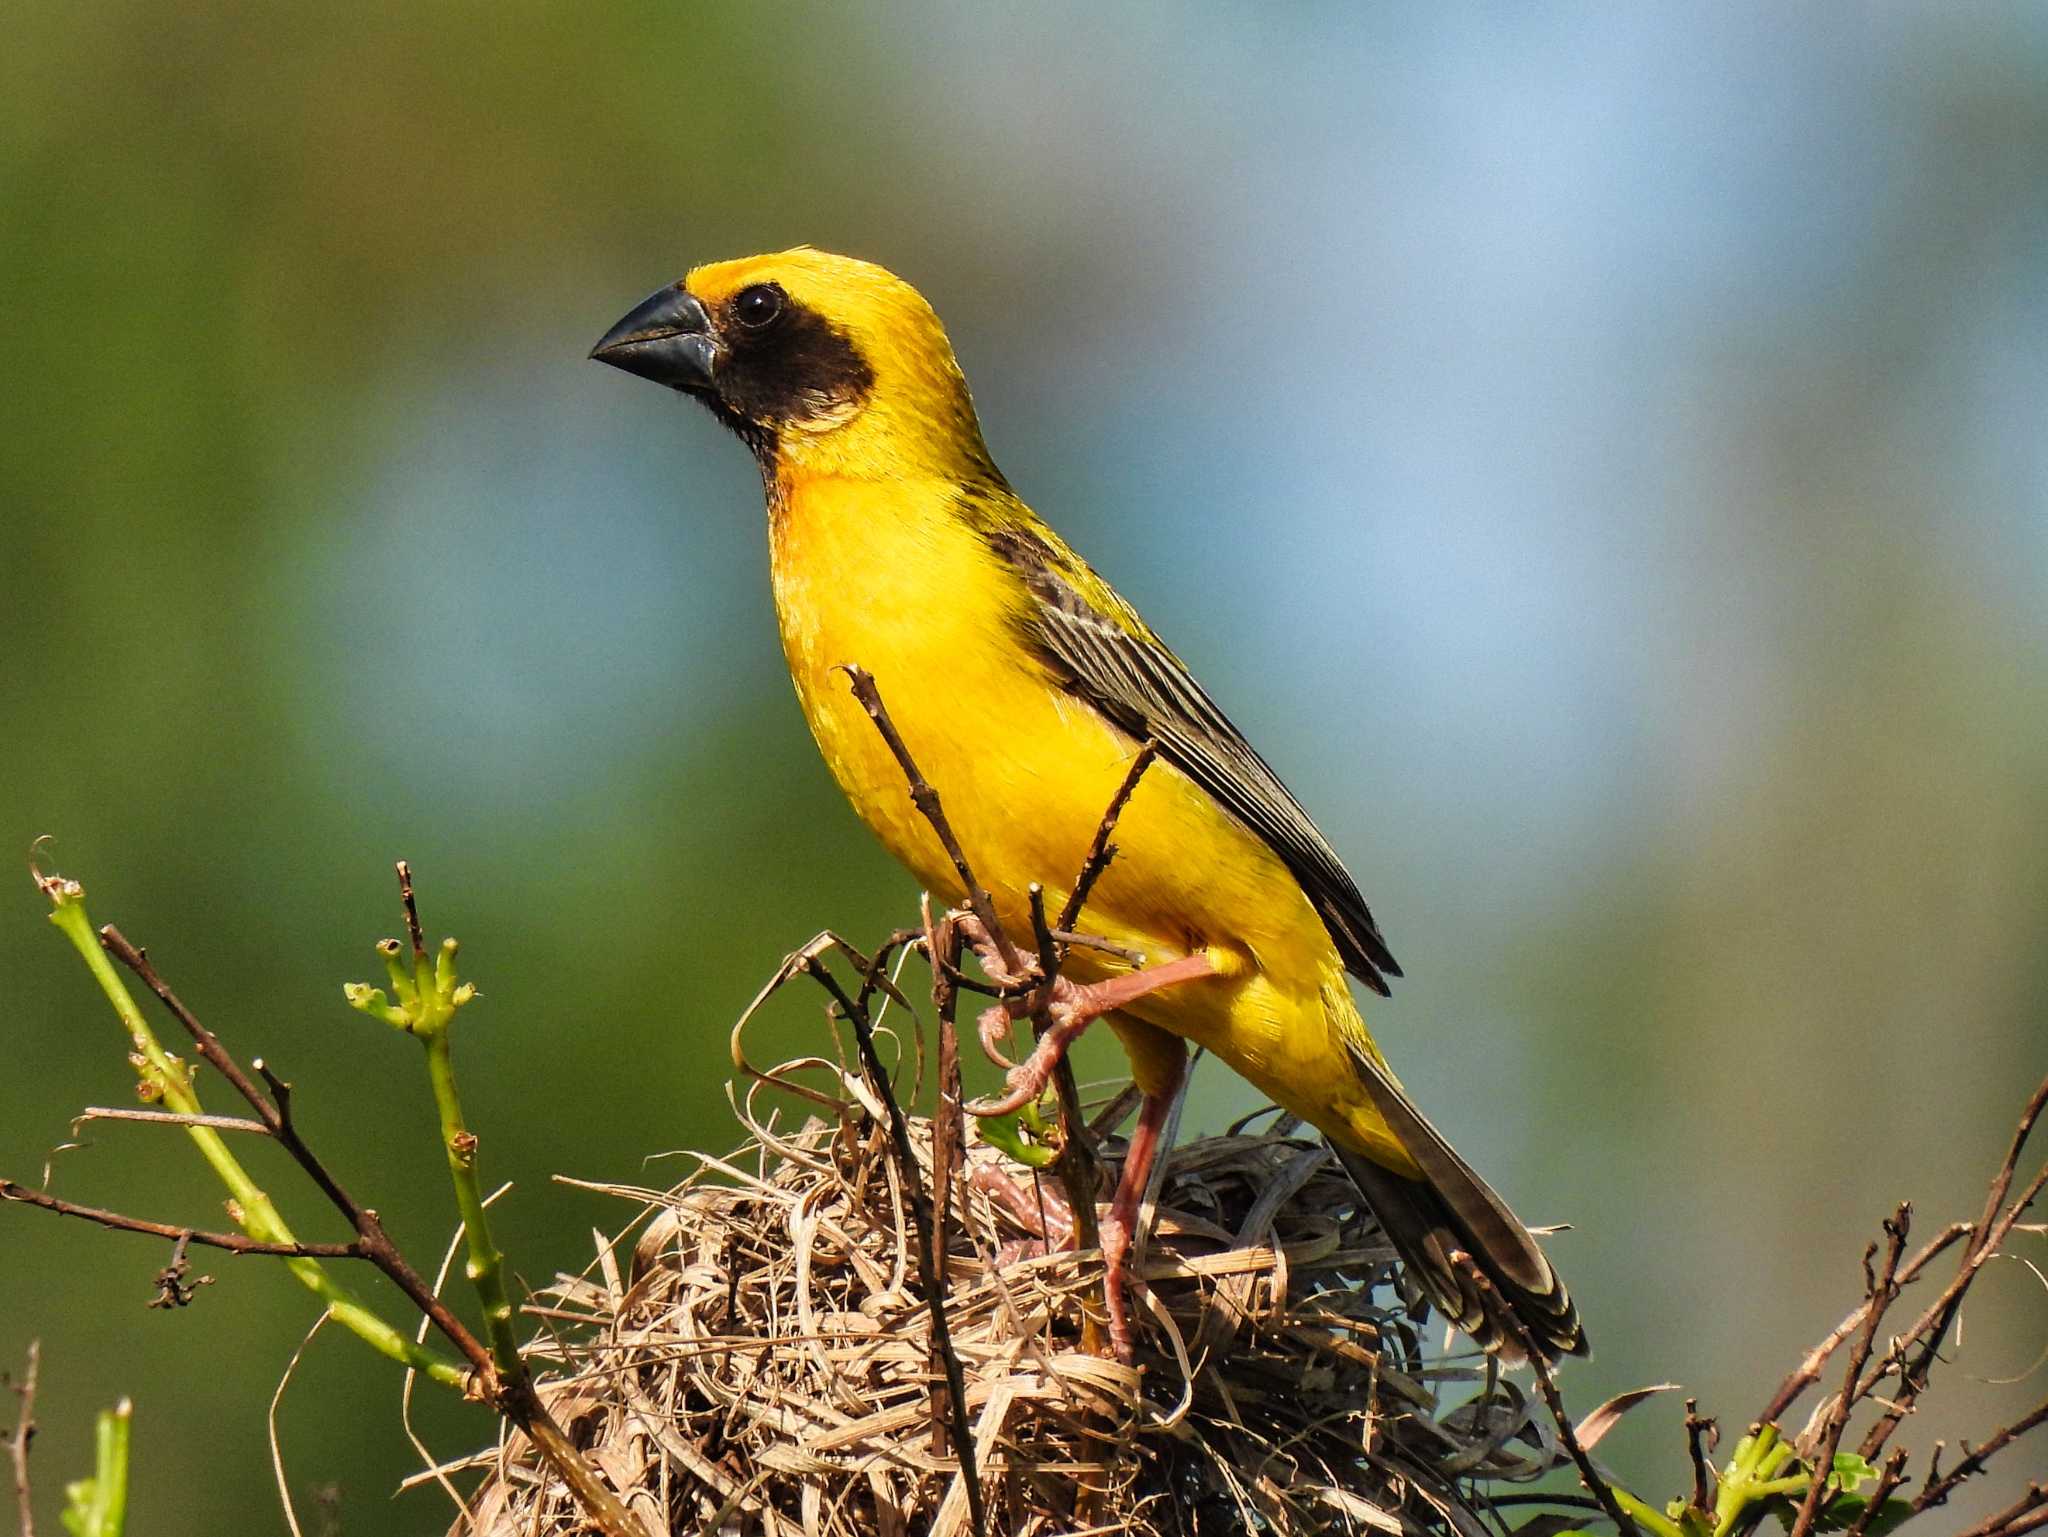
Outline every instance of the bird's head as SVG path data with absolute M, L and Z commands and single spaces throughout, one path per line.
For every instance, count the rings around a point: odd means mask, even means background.
M 873 263 L 801 247 L 794 250 L 697 267 L 632 310 L 597 343 L 592 358 L 697 397 L 748 443 L 770 477 L 795 473 L 891 478 L 923 473 L 962 478 L 993 475 L 968 390 L 942 325 L 921 293 Z

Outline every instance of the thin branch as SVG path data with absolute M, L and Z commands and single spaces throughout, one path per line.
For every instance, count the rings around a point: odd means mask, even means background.
M 933 1214 L 929 1242 L 929 1264 L 942 1296 L 949 1286 L 949 1235 L 955 1179 L 965 1159 L 964 1103 L 957 1025 L 957 991 L 946 978 L 946 968 L 933 965 L 933 995 L 939 1035 L 938 1095 L 931 1131 L 931 1183 Z M 964 1406 L 956 1411 L 950 1372 L 943 1404 L 934 1399 L 933 1452 L 941 1452 L 952 1435 L 956 1414 L 964 1416 Z M 959 931 L 953 921 L 942 919 L 924 943 L 956 967 L 960 949 Z M 935 1365 L 943 1372 L 945 1364 L 935 1333 L 932 1353 Z
M 143 982 L 192 1038 L 200 1054 L 250 1105 L 273 1134 L 278 1126 L 277 1112 L 208 1027 L 201 1023 L 170 989 L 149 960 L 146 951 L 127 940 L 113 924 L 105 924 L 97 931 L 102 947 Z
M 990 893 L 980 884 L 944 812 L 940 796 L 921 771 L 888 712 L 873 676 L 858 664 L 844 664 L 852 692 L 877 729 L 905 777 L 910 796 L 946 852 L 967 895 L 968 904 L 1006 974 L 1013 978 L 1028 975 L 1025 958 L 1000 924 Z M 1056 1165 L 1075 1221 L 1077 1245 L 1086 1248 L 1100 1247 L 1099 1230 L 1095 1214 L 1096 1176 L 1077 1084 L 1070 1064 L 1062 1055 L 1053 1072 L 1063 1137 Z M 1058 964 L 1050 974 L 1041 969 L 1032 978 L 1031 1001 L 1026 1007 L 1034 1022 L 1034 1034 L 1041 1035 L 1051 1026 L 1048 1007 Z M 1115 821 L 1114 813 L 1099 828 L 1082 871 L 1083 883 L 1092 884 L 1091 867 L 1107 862 L 1107 836 Z M 1091 1312 L 1084 1323 L 1084 1344 L 1099 1349 L 1098 1326 Z M 1111 811 L 1118 814 L 1137 779 L 1128 771 Z M 1075 920 L 1068 918 L 1058 926 L 1071 930 Z
M 192 1114 L 141 1108 L 88 1107 L 72 1119 L 74 1133 L 87 1122 L 106 1120 L 149 1123 L 178 1127 L 204 1127 L 216 1130 L 270 1135 L 272 1129 L 262 1121 L 243 1117 L 209 1114 Z
M 1055 926 L 1050 930 L 1052 938 L 1064 947 L 1085 949 L 1111 955 L 1134 967 L 1143 967 L 1148 959 L 1144 952 L 1097 935 L 1076 932 Z
M 2048 1521 L 2048 1484 L 2031 1483 L 2016 1502 L 1961 1533 L 1956 1537 L 2015 1537 L 2021 1533 L 2032 1530 Z
M 2001 1214 L 2029 1136 L 2048 1102 L 2048 1078 L 2044 1078 L 2024 1108 L 2005 1156 L 1991 1182 L 1984 1213 L 1975 1226 L 1955 1278 L 1902 1336 L 1895 1353 L 1918 1341 L 1915 1358 L 1901 1370 L 1899 1389 L 1891 1396 L 1884 1413 L 1864 1438 L 1858 1452 L 1867 1459 L 1874 1458 L 1905 1417 L 1912 1412 L 1927 1384 L 1931 1368 L 1973 1282 L 1983 1266 L 1999 1253 L 2015 1225 L 2048 1183 L 2048 1162 Z
M 102 947 L 143 982 L 193 1039 L 201 1055 L 221 1073 L 358 1235 L 355 1246 L 342 1246 L 346 1257 L 364 1257 L 386 1276 L 462 1355 L 473 1372 L 473 1390 L 526 1434 L 602 1530 L 614 1537 L 643 1537 L 643 1529 L 556 1422 L 525 1375 L 508 1379 L 499 1369 L 489 1348 L 462 1322 L 410 1264 L 387 1233 L 377 1213 L 361 1204 L 340 1184 L 298 1132 L 291 1115 L 291 1088 L 258 1059 L 255 1066 L 277 1096 L 274 1104 L 158 974 L 146 953 L 109 924 L 97 931 Z M 408 865 L 399 862 L 401 893 L 418 963 L 424 964 L 425 954 Z M 307 1257 L 319 1256 L 318 1246 L 303 1246 Z
M 946 1307 L 943 1270 L 934 1263 L 937 1226 L 909 1136 L 908 1125 L 893 1092 L 890 1079 L 874 1045 L 871 1021 L 821 960 L 807 954 L 802 965 L 806 973 L 821 983 L 853 1030 L 866 1076 L 885 1110 L 892 1150 L 918 1233 L 918 1269 L 951 1403 L 947 1419 L 968 1499 L 972 1529 L 977 1537 L 987 1537 L 987 1515 L 974 1448 L 974 1432 L 968 1418 L 964 1371 L 953 1346 Z
M 1928 1480 L 1914 1500 L 1912 1508 L 1915 1513 L 1944 1502 L 1952 1491 L 1966 1479 L 1983 1471 L 1990 1460 L 2014 1440 L 2048 1422 L 2048 1398 L 2044 1400 L 2029 1412 L 1998 1430 L 1978 1447 L 1971 1449 L 1965 1444 L 1965 1456 L 1946 1475 L 1938 1476 L 1931 1467 Z
M 1718 1443 L 1718 1424 L 1712 1417 L 1700 1417 L 1697 1413 L 1697 1399 L 1687 1398 L 1684 1405 L 1685 1415 L 1684 1425 L 1693 1477 L 1693 1509 L 1705 1512 L 1713 1510 L 1713 1481 L 1709 1458 Z
M 1904 1480 L 1908 1453 L 1903 1447 L 1892 1451 L 1879 1473 L 1878 1479 L 1856 1520 L 1844 1537 L 1864 1537 L 1886 1503 Z
M 922 774 L 882 701 L 873 676 L 857 664 L 843 664 L 855 698 L 872 720 L 905 776 L 912 801 L 934 830 L 964 889 L 968 904 L 1012 975 L 1023 971 L 1022 956 L 999 923 L 990 893 L 980 885 L 944 812 L 938 792 Z
M 1094 1147 L 1086 1132 L 1086 1118 L 1072 1064 L 1063 1053 L 1055 1065 L 1053 1081 L 1062 1135 L 1053 1170 L 1060 1180 L 1073 1222 L 1076 1248 L 1099 1249 L 1101 1242 L 1095 1199 L 1100 1177 Z M 1052 1025 L 1050 1005 L 1066 952 L 1057 942 L 1054 926 L 1046 920 L 1043 887 L 1034 881 L 1030 888 L 1031 912 L 1042 980 L 1028 1003 L 1036 1037 L 1041 1037 Z M 1101 1326 L 1094 1309 L 1083 1303 L 1083 1345 L 1090 1350 L 1101 1349 Z M 1102 855 L 1103 830 L 1114 825 L 1112 816 L 1099 828 L 1076 888 L 1093 883 L 1089 868 Z M 1118 807 L 1129 792 L 1119 787 Z M 1062 912 L 1075 907 L 1071 898 Z
M 396 871 L 408 935 L 416 964 L 424 964 L 426 960 L 426 948 L 423 930 L 418 913 L 409 861 L 399 860 L 396 864 Z
M 1064 1055 L 1057 1064 L 1053 1079 L 1063 1136 L 1056 1171 L 1060 1176 L 1076 1226 L 1076 1244 L 1084 1248 L 1100 1247 L 1100 1235 L 1093 1202 L 1099 1175 L 1094 1149 L 1085 1132 L 1086 1117 L 1072 1065 Z M 1042 925 L 1042 906 L 1033 913 L 1048 937 L 1040 943 L 1052 943 L 1078 927 L 1086 902 L 1099 878 L 1118 852 L 1111 837 L 1138 784 L 1158 754 L 1158 743 L 1149 739 L 1141 745 L 1112 796 L 1085 853 L 1074 885 L 1055 923 Z M 1049 1027 L 1052 978 L 1065 960 L 1066 941 L 1059 943 L 1050 973 L 1033 1003 L 1034 1033 L 1040 1035 Z M 1084 1345 L 1100 1349 L 1097 1321 L 1091 1309 L 1084 1316 Z
M 111 923 L 98 930 L 103 947 L 153 992 L 194 1041 L 201 1054 L 249 1104 L 279 1142 L 357 1233 L 363 1256 L 383 1272 L 463 1355 L 478 1376 L 481 1395 L 494 1399 L 501 1384 L 500 1375 L 488 1349 L 446 1305 L 411 1266 L 386 1233 L 379 1217 L 349 1194 L 297 1132 L 290 1115 L 289 1086 L 259 1064 L 265 1079 L 282 1090 L 273 1105 L 214 1035 L 188 1009 L 156 971 L 145 950 L 132 944 Z
M 1637 1526 L 1620 1505 L 1611 1487 L 1600 1475 L 1580 1441 L 1541 1351 L 1523 1321 L 1500 1299 L 1498 1292 L 1472 1255 L 1461 1249 L 1452 1251 L 1448 1259 L 1466 1284 L 1491 1305 L 1487 1310 L 1499 1318 L 1520 1347 L 1533 1370 L 1540 1393 L 1554 1421 L 1562 1443 L 1575 1466 L 1583 1486 L 1593 1496 L 1622 1537 L 1642 1537 Z
M 1887 1238 L 1885 1259 L 1874 1275 L 1869 1262 L 1875 1246 L 1865 1249 L 1864 1262 L 1866 1293 L 1870 1300 L 1866 1321 L 1851 1350 L 1843 1388 L 1826 1413 L 1819 1442 L 1811 1459 L 1812 1477 L 1788 1537 L 1808 1537 L 1827 1498 L 1834 1460 L 1859 1392 L 1859 1380 L 1871 1354 L 1880 1320 L 1898 1294 L 1897 1274 L 1910 1225 L 1910 1203 L 1902 1203 L 1883 1225 Z
M 1867 1297 L 1842 1319 L 1784 1380 L 1755 1419 L 1755 1423 L 1776 1423 L 1805 1389 L 1818 1380 L 1827 1361 L 1838 1347 L 1864 1325 L 1872 1299 Z M 1927 1264 L 1973 1230 L 1972 1225 L 1965 1222 L 1955 1222 L 1948 1225 L 1899 1270 L 1897 1281 L 1901 1288 L 1914 1281 Z
M 1087 900 L 1096 882 L 1115 857 L 1117 850 L 1111 840 L 1116 826 L 1139 782 L 1158 755 L 1159 743 L 1149 738 L 1139 748 L 1109 804 L 1084 857 L 1079 877 L 1062 908 L 1054 929 L 1070 931 L 1076 928 Z
M 25 1374 L 15 1390 L 20 1400 L 16 1425 L 8 1441 L 19 1526 L 20 1537 L 34 1537 L 34 1524 L 28 1463 L 29 1448 L 36 1431 L 34 1408 L 38 1385 L 40 1358 L 40 1343 L 33 1340 L 28 1344 Z
M 863 1009 L 870 1009 L 873 999 L 878 993 L 897 1003 L 908 1013 L 915 1014 L 914 1008 L 889 976 L 888 964 L 898 950 L 906 946 L 922 949 L 927 936 L 925 929 L 907 927 L 896 930 L 883 941 L 864 970 L 861 986 L 855 998 Z
M 134 1232 L 174 1241 L 183 1241 L 235 1253 L 294 1258 L 337 1258 L 370 1259 L 360 1243 L 278 1243 L 255 1239 L 239 1233 L 213 1232 L 131 1217 L 121 1213 L 67 1201 L 13 1181 L 0 1179 L 0 1200 L 17 1202 L 121 1231 Z
M 2029 1136 L 2048 1105 L 2048 1078 L 2044 1078 L 2022 1112 L 2002 1163 L 1991 1183 L 1979 1228 L 1987 1228 L 1997 1215 L 2009 1190 Z M 2013 1220 L 2017 1219 L 2018 1209 L 2014 1209 Z

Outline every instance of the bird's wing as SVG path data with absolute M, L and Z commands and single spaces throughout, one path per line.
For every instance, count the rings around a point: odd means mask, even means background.
M 1156 740 L 1163 755 L 1276 852 L 1298 880 L 1328 929 L 1348 970 L 1382 995 L 1389 992 L 1386 977 L 1402 975 L 1353 880 L 1301 806 L 1177 658 L 1119 595 L 1046 528 L 1006 520 L 983 531 L 990 547 L 1020 575 L 1031 600 L 1022 618 L 1027 639 L 1063 686 L 1133 738 Z

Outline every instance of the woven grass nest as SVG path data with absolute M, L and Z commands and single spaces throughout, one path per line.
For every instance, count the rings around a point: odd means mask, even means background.
M 1137 1305 L 1138 1359 L 1131 1367 L 1081 1349 L 1084 1309 L 1099 1305 L 1102 1270 L 1096 1253 L 1013 1257 L 1036 1234 L 987 1189 L 988 1170 L 1027 1175 L 994 1148 L 970 1144 L 955 1190 L 945 1296 L 991 1533 L 1290 1534 L 1349 1532 L 1497 1534 L 1507 1530 L 1484 1485 L 1539 1476 L 1557 1461 L 1541 1408 L 1478 1357 L 1426 1357 L 1420 1309 L 1403 1295 L 1392 1250 L 1324 1147 L 1270 1112 L 1171 1152 L 1143 1265 L 1152 1301 Z M 916 1234 L 878 1104 L 857 1075 L 838 1070 L 843 1097 L 814 1094 L 801 1125 L 759 1110 L 760 1091 L 734 1099 L 748 1138 L 669 1192 L 597 1185 L 642 1209 L 582 1277 L 562 1277 L 530 1308 L 547 1326 L 531 1351 L 550 1407 L 651 1531 L 773 1537 L 954 1537 L 972 1532 L 965 1482 L 933 1412 L 932 1330 L 916 1267 Z M 515 1432 L 468 1464 L 486 1469 L 455 1534 L 549 1537 L 587 1530 L 575 1502 Z M 909 1138 L 929 1189 L 932 1123 L 912 1116 Z

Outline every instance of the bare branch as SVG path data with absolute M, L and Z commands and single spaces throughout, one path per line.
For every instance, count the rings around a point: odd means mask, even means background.
M 1160 747 L 1155 740 L 1148 739 L 1141 746 L 1112 797 L 1083 861 L 1079 877 L 1062 908 L 1055 929 L 1071 931 L 1077 927 L 1086 902 L 1097 880 L 1115 857 L 1117 850 L 1111 840 L 1116 826 L 1138 784 L 1157 756 Z
M 1847 1532 L 1846 1537 L 1864 1537 L 1884 1506 L 1903 1481 L 1908 1454 L 1904 1448 L 1893 1449 L 1880 1472 L 1877 1481 L 1863 1509 Z
M 426 961 L 426 948 L 423 930 L 418 913 L 410 865 L 406 860 L 398 860 L 395 867 L 406 925 L 416 965 Z
M 1757 1423 L 1776 1423 L 1805 1389 L 1817 1381 L 1825 1364 L 1839 1346 L 1864 1325 L 1872 1300 L 1866 1295 L 1802 1361 L 1785 1379 L 1756 1418 Z M 1970 1223 L 1956 1222 L 1950 1224 L 1900 1268 L 1896 1279 L 1900 1289 L 1912 1282 L 1928 1263 L 1973 1230 Z
M 270 1127 L 261 1121 L 243 1117 L 208 1114 L 188 1114 L 143 1108 L 88 1107 L 73 1118 L 74 1135 L 79 1127 L 89 1122 L 104 1120 L 149 1123 L 178 1127 L 204 1127 L 216 1130 L 269 1135 Z
M 291 1117 L 291 1086 L 259 1061 L 256 1067 L 276 1096 L 274 1104 L 158 974 L 144 950 L 132 944 L 111 924 L 98 931 L 102 946 L 142 981 L 193 1039 L 201 1055 L 219 1071 L 358 1235 L 354 1244 L 335 1246 L 330 1254 L 317 1245 L 294 1246 L 290 1252 L 308 1257 L 360 1257 L 375 1265 L 462 1355 L 472 1370 L 474 1391 L 526 1433 L 608 1537 L 642 1537 L 642 1528 L 554 1420 L 524 1370 L 513 1376 L 500 1372 L 488 1347 L 463 1323 L 412 1266 L 387 1233 L 377 1213 L 352 1197 L 300 1135 Z M 416 962 L 424 962 L 425 950 L 408 864 L 400 860 L 397 871 Z M 134 1227 L 133 1218 L 106 1225 Z
M 1945 1502 L 1951 1492 L 1966 1479 L 1983 1471 L 1990 1460 L 2013 1441 L 2048 1422 L 2048 1398 L 2044 1400 L 2030 1411 L 1997 1431 L 1974 1450 L 1965 1446 L 1965 1456 L 1946 1475 L 1940 1476 L 1930 1467 L 1928 1480 L 1912 1503 L 1915 1513 Z
M 184 1241 L 239 1254 L 267 1255 L 290 1258 L 371 1258 L 360 1243 L 276 1243 L 255 1239 L 239 1233 L 210 1232 L 179 1225 L 154 1222 L 61 1199 L 11 1180 L 0 1180 L 0 1200 L 13 1201 L 90 1222 L 115 1230 L 134 1232 L 174 1241 Z
M 1486 1312 L 1500 1318 L 1525 1355 L 1534 1372 L 1538 1389 L 1555 1423 L 1561 1442 L 1576 1468 L 1584 1486 L 1623 1537 L 1641 1537 L 1637 1525 L 1621 1507 L 1613 1491 L 1598 1472 L 1579 1439 L 1549 1369 L 1533 1337 L 1518 1316 L 1502 1302 L 1496 1289 L 1472 1255 L 1461 1249 L 1451 1252 L 1448 1260 L 1474 1292 L 1491 1303 Z
M 2048 1103 L 2048 1078 L 2044 1078 L 2024 1108 L 2006 1153 L 1992 1179 L 1983 1215 L 1973 1229 L 1955 1278 L 1900 1338 L 1898 1352 L 1918 1343 L 1913 1359 L 1901 1370 L 1899 1387 L 1890 1397 L 1884 1413 L 1867 1434 L 1858 1450 L 1866 1459 L 1875 1457 L 1902 1420 L 1914 1409 L 1941 1348 L 1979 1271 L 1999 1253 L 2015 1225 L 2048 1183 L 2048 1161 L 2008 1207 L 2004 1204 L 2031 1132 Z
M 820 983 L 853 1029 L 866 1077 L 885 1110 L 892 1151 L 918 1233 L 918 1267 L 950 1403 L 946 1419 L 969 1502 L 971 1526 L 977 1537 L 987 1537 L 987 1515 L 974 1446 L 974 1432 L 968 1416 L 965 1374 L 953 1345 L 945 1303 L 945 1276 L 937 1244 L 939 1230 L 910 1139 L 908 1126 L 874 1044 L 871 1021 L 821 960 L 808 954 L 803 961 L 804 971 Z
M 1700 1417 L 1697 1413 L 1697 1399 L 1687 1398 L 1684 1403 L 1685 1419 L 1684 1424 L 1693 1476 L 1693 1509 L 1710 1512 L 1713 1508 L 1713 1479 L 1710 1468 L 1709 1456 L 1718 1444 L 1719 1435 L 1717 1422 L 1711 1417 Z
M 38 1385 L 40 1358 L 40 1343 L 32 1340 L 27 1348 L 27 1362 L 23 1378 L 15 1389 L 20 1401 L 15 1427 L 8 1441 L 19 1526 L 20 1537 L 35 1537 L 28 1463 L 29 1448 L 36 1431 L 34 1408 Z
M 2016 1502 L 1961 1533 L 1956 1537 L 2014 1537 L 2048 1523 L 2048 1484 L 2030 1483 Z
M 957 991 L 946 978 L 946 968 L 933 965 L 933 994 L 939 1037 L 938 1100 L 932 1124 L 931 1149 L 932 1217 L 929 1236 L 929 1266 L 941 1296 L 949 1286 L 949 1235 L 955 1179 L 965 1160 L 964 1102 L 956 1020 Z M 965 1403 L 957 1396 L 935 1333 L 932 1349 L 933 1365 L 946 1376 L 945 1402 L 934 1401 L 933 1452 L 941 1452 L 965 1418 Z M 929 950 L 956 966 L 961 944 L 956 924 L 943 918 L 925 942 Z
M 209 1029 L 198 1020 L 157 973 L 145 950 L 129 942 L 113 924 L 106 924 L 98 932 L 102 947 L 143 982 L 191 1037 L 200 1054 L 239 1093 L 273 1134 L 279 1124 L 276 1110 Z
M 258 1069 L 278 1093 L 277 1104 L 269 1100 L 216 1037 L 183 1003 L 156 970 L 148 955 L 109 924 L 98 931 L 103 947 L 142 981 L 193 1039 L 201 1055 L 230 1083 L 358 1235 L 355 1249 L 385 1274 L 461 1353 L 477 1375 L 480 1393 L 494 1400 L 502 1384 L 489 1351 L 411 1266 L 385 1231 L 376 1212 L 365 1207 L 346 1190 L 299 1135 L 288 1114 L 291 1088 L 265 1066 Z
M 883 703 L 873 676 L 856 663 L 843 665 L 855 697 L 874 724 L 903 771 L 912 801 L 933 829 L 952 864 L 966 894 L 968 905 L 980 922 L 1007 968 L 1013 973 L 1022 971 L 1022 957 L 998 921 L 990 893 L 980 885 L 944 812 L 938 792 L 922 774 Z
M 1902 1203 L 1883 1225 L 1887 1238 L 1885 1259 L 1873 1276 L 1869 1261 L 1874 1245 L 1864 1254 L 1865 1288 L 1869 1302 L 1864 1325 L 1852 1347 L 1843 1387 L 1823 1418 L 1820 1438 L 1811 1458 L 1812 1478 L 1789 1532 L 1789 1537 L 1809 1537 L 1825 1501 L 1837 1453 L 1851 1412 L 1859 1396 L 1859 1380 L 1871 1354 L 1880 1320 L 1898 1294 L 1897 1274 L 1910 1225 L 1910 1203 Z

